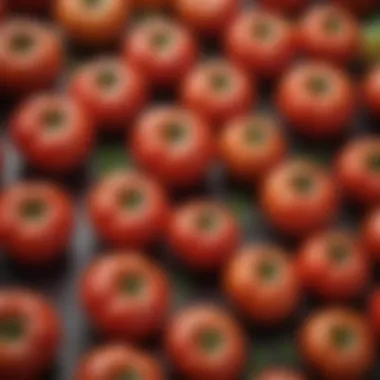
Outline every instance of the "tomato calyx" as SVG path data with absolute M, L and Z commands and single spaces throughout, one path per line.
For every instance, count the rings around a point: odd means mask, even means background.
M 169 32 L 164 30 L 159 30 L 161 31 L 157 31 L 151 36 L 150 41 L 151 46 L 155 49 L 160 51 L 165 49 L 172 44 L 173 39 Z
M 111 69 L 103 69 L 97 76 L 96 81 L 98 86 L 103 90 L 108 90 L 112 88 L 117 84 L 118 80 L 118 78 L 115 72 Z
M 311 93 L 319 96 L 324 95 L 329 92 L 331 86 L 329 80 L 325 76 L 319 75 L 313 75 L 308 78 L 307 83 L 307 87 Z
M 271 23 L 264 21 L 259 21 L 261 22 L 257 22 L 252 25 L 252 36 L 254 39 L 258 39 L 262 41 L 266 41 L 271 40 L 274 34 L 274 29 Z
M 226 74 L 222 73 L 216 73 L 210 76 L 210 84 L 213 90 L 217 91 L 215 92 L 223 93 L 228 91 L 231 85 L 231 83 L 230 79 Z
M 48 208 L 46 203 L 41 199 L 29 199 L 22 203 L 20 208 L 20 212 L 21 216 L 31 222 L 38 221 L 44 218 L 46 215 Z
M 324 21 L 324 29 L 330 34 L 337 34 L 341 32 L 342 30 L 342 22 L 341 18 L 338 14 L 332 13 L 328 15 Z
M 119 374 L 116 376 L 114 380 L 140 380 L 142 379 L 139 373 L 135 369 L 130 367 L 124 370 Z
M 182 143 L 185 139 L 186 141 L 187 133 L 187 129 L 184 124 L 178 121 L 172 121 L 165 125 L 163 129 L 163 133 L 165 141 L 169 142 L 171 144 L 175 144 Z
M 380 174 L 380 152 L 374 152 L 370 154 L 367 159 L 367 166 L 370 171 L 375 173 Z
M 334 347 L 340 350 L 344 350 L 348 349 L 352 347 L 355 341 L 355 334 L 350 327 L 346 326 L 335 326 L 331 331 L 331 337 Z
M 85 5 L 89 8 L 95 7 L 93 8 L 95 8 L 102 4 L 105 1 L 103 0 L 82 0 Z
M 13 343 L 19 341 L 24 336 L 25 332 L 25 325 L 21 319 L 13 317 L 11 318 L 6 318 L 0 319 L 0 343 Z
M 221 351 L 225 344 L 225 339 L 223 334 L 220 330 L 213 328 L 206 328 L 197 333 L 196 342 L 201 351 L 209 355 L 213 355 Z
M 29 34 L 22 32 L 20 32 L 16 34 L 10 39 L 10 48 L 12 52 L 19 54 L 26 54 L 30 52 L 34 48 L 35 44 L 35 39 Z
M 136 297 L 141 295 L 144 290 L 146 283 L 145 284 L 145 279 L 139 274 L 126 274 L 122 279 L 121 284 L 121 288 L 124 295 L 131 297 Z
M 291 185 L 296 192 L 300 194 L 307 195 L 311 193 L 314 187 L 314 180 L 308 175 L 304 173 L 299 173 L 291 178 Z
M 220 222 L 218 217 L 214 211 L 212 210 L 203 210 L 197 217 L 195 223 L 196 223 L 196 227 L 203 232 L 208 233 L 212 232 L 216 230 Z
M 124 210 L 131 211 L 135 211 L 140 209 L 144 203 L 144 195 L 142 191 L 138 189 L 125 189 L 121 194 L 120 198 L 120 202 Z
M 43 123 L 47 130 L 52 132 L 62 129 L 66 122 L 66 117 L 65 113 L 61 110 L 57 109 L 51 109 L 43 113 L 42 118 Z
M 279 273 L 279 269 L 278 265 L 274 262 L 270 260 L 265 260 L 259 264 L 258 268 L 255 268 L 257 271 L 261 279 L 266 282 L 270 282 L 274 280 L 278 277 Z
M 266 134 L 262 125 L 256 122 L 252 122 L 245 127 L 243 136 L 244 140 L 245 141 L 250 145 L 257 145 L 261 144 L 265 140 Z
M 337 264 L 341 264 L 347 261 L 350 255 L 350 251 L 348 247 L 344 244 L 340 242 L 332 242 L 329 247 L 328 249 L 328 253 L 329 257 L 333 263 Z

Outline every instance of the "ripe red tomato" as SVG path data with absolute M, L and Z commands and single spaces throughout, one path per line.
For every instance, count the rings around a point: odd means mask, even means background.
M 360 137 L 351 142 L 343 149 L 338 157 L 336 165 L 336 175 L 343 192 L 347 197 L 361 204 L 372 206 L 380 205 L 380 139 L 375 136 Z
M 182 310 L 178 313 L 174 317 L 167 329 L 166 344 L 166 349 L 169 356 L 177 370 L 187 378 L 203 380 L 212 378 L 220 380 L 228 380 L 238 378 L 244 364 L 246 355 L 246 347 L 243 334 L 238 325 L 227 312 L 220 308 L 212 305 L 201 305 L 187 308 Z
M 61 341 L 61 322 L 57 313 L 53 307 L 44 297 L 30 292 L 18 289 L 2 290 L 0 293 L 0 377 L 5 380 L 12 379 L 31 379 L 38 378 L 45 369 L 51 365 L 55 357 Z
M 284 19 L 276 15 L 263 10 L 251 10 L 253 11 L 241 13 L 232 24 L 227 31 L 225 39 L 225 49 L 229 57 L 237 64 L 249 72 L 253 72 L 256 76 L 261 77 L 271 78 L 280 74 L 289 66 L 295 56 L 296 50 L 296 44 L 294 32 L 292 26 Z
M 237 67 L 227 61 L 220 59 L 214 59 L 199 64 L 185 79 L 182 87 L 181 94 L 183 104 L 203 117 L 213 125 L 219 127 L 229 119 L 247 112 L 253 107 L 257 97 L 256 89 L 255 85 L 251 83 L 248 77 Z
M 172 86 L 181 81 L 184 75 L 186 75 L 195 63 L 198 54 L 196 42 L 188 31 L 179 24 L 166 18 L 156 16 L 143 21 L 136 25 L 128 34 L 124 44 L 124 55 L 126 62 L 134 66 L 143 73 L 149 82 L 157 86 Z
M 9 0 L 8 3 L 8 7 L 13 10 L 17 11 L 30 12 L 37 12 L 44 11 L 48 9 L 51 2 L 50 0 Z
M 252 320 L 261 324 L 270 325 L 279 323 L 290 316 L 295 310 L 300 300 L 300 289 L 298 280 L 293 264 L 282 250 L 275 246 L 269 245 L 252 245 L 241 249 L 236 256 L 234 256 L 228 264 L 225 272 L 223 282 L 225 291 L 229 297 L 237 307 L 241 311 Z
M 13 184 L 4 191 L 0 200 L 0 233 L 2 245 L 7 253 L 16 260 L 25 264 L 40 264 L 57 257 L 66 247 L 73 228 L 74 211 L 71 202 L 66 193 L 49 183 L 36 181 Z
M 54 4 L 54 12 L 56 18 L 68 35 L 78 43 L 83 45 L 94 46 L 105 45 L 116 41 L 122 33 L 130 14 L 131 2 L 124 0 L 104 0 L 100 1 L 88 0 L 56 0 Z
M 3 22 L 0 26 L 0 86 L 9 93 L 14 94 L 23 94 L 38 90 L 52 85 L 55 80 L 60 73 L 63 65 L 63 50 L 62 43 L 55 31 L 42 23 L 28 19 L 10 19 Z
M 273 11 L 289 15 L 290 14 L 296 14 L 306 8 L 310 1 L 308 0 L 259 0 L 259 5 L 272 11 Z
M 171 7 L 172 3 L 175 0 L 132 0 L 133 6 L 140 9 L 147 9 L 151 10 L 154 9 L 154 10 Z
M 371 211 L 369 215 L 365 219 L 362 226 L 361 233 L 362 242 L 365 249 L 367 253 L 369 253 L 371 258 L 372 258 L 378 262 L 380 262 L 380 208 L 376 208 L 375 210 Z
M 176 12 L 181 21 L 197 32 L 207 36 L 219 36 L 223 32 L 238 13 L 239 5 L 239 0 L 222 0 L 214 1 L 192 0 L 176 0 L 174 4 Z
M 295 371 L 285 368 L 271 368 L 263 371 L 256 377 L 252 378 L 252 380 L 306 380 L 306 378 L 301 374 Z
M 337 5 L 338 5 L 353 12 L 354 14 L 363 15 L 367 14 L 372 11 L 375 10 L 377 5 L 376 0 L 359 0 L 361 1 L 355 0 L 330 0 L 333 2 Z
M 22 104 L 16 112 L 11 122 L 11 134 L 16 145 L 27 161 L 36 167 L 45 171 L 63 173 L 71 171 L 84 163 L 91 152 L 94 142 L 93 124 L 90 118 L 74 100 L 64 95 L 48 94 L 42 94 L 31 98 Z
M 323 63 L 305 63 L 303 64 L 298 64 L 285 75 L 280 84 L 277 93 L 277 103 L 280 110 L 291 125 L 299 132 L 308 137 L 321 139 L 335 137 L 343 133 L 348 127 L 354 115 L 356 106 L 356 100 L 352 84 L 346 74 L 338 69 Z
M 97 260 L 87 269 L 82 280 L 81 293 L 82 303 L 91 320 L 98 329 L 107 336 L 114 339 L 132 340 L 139 341 L 151 336 L 159 331 L 165 321 L 171 301 L 171 294 L 170 285 L 166 275 L 161 269 L 139 252 L 127 251 L 119 251 Z
M 320 297 L 324 299 L 336 301 L 345 301 L 357 297 L 362 293 L 369 281 L 370 277 L 370 271 L 369 264 L 361 246 L 358 242 L 350 233 L 338 230 L 333 230 L 316 234 L 307 239 L 301 247 L 297 262 L 297 267 L 299 276 L 305 288 Z
M 130 379 L 164 380 L 165 377 L 158 361 L 151 355 L 130 346 L 126 346 L 118 344 L 114 344 L 95 349 L 85 356 L 81 362 L 77 371 L 75 379 L 80 380 Z
M 376 288 L 371 294 L 370 296 L 368 308 L 368 312 L 371 325 L 371 326 L 377 337 L 378 339 L 380 336 L 380 289 Z
M 333 379 L 359 379 L 363 378 L 373 363 L 375 356 L 375 349 L 372 334 L 366 321 L 362 316 L 355 311 L 344 309 L 335 308 L 317 312 L 310 317 L 302 328 L 300 334 L 300 348 L 304 358 L 309 364 L 317 369 L 324 378 Z
M 222 132 L 219 142 L 219 148 L 222 159 L 231 173 L 238 178 L 250 182 L 260 180 L 273 168 L 283 161 L 286 155 L 288 148 L 288 144 L 277 120 L 268 115 L 257 113 L 253 113 L 234 118 L 227 122 Z
M 181 187 L 194 185 L 204 178 L 210 166 L 214 153 L 214 140 L 209 128 L 195 113 L 179 107 L 169 106 L 160 106 L 147 111 L 142 115 L 135 126 L 132 138 L 132 153 L 138 163 L 161 182 L 172 187 Z
M 169 242 L 174 252 L 183 262 L 197 270 L 211 270 L 216 269 L 226 262 L 229 258 L 236 250 L 240 240 L 240 235 L 237 222 L 231 213 L 222 206 L 216 203 L 204 201 L 194 201 L 186 204 L 177 209 L 172 216 L 169 224 L 168 235 Z
M 336 64 L 345 64 L 353 60 L 359 53 L 361 42 L 361 34 L 359 24 L 352 15 L 342 8 L 331 5 L 323 4 L 319 4 L 310 9 L 305 15 L 302 20 L 298 31 L 299 42 L 302 49 L 308 56 Z
M 2 22 L 5 17 L 6 13 L 6 4 L 4 0 L 0 0 L 0 22 Z
M 372 70 L 370 70 L 364 82 L 363 91 L 363 97 L 365 105 L 369 110 L 375 117 L 380 118 L 380 65 L 376 65 Z
M 116 246 L 141 246 L 149 244 L 156 241 L 161 237 L 165 230 L 169 216 L 169 208 L 166 196 L 161 188 L 153 181 L 142 174 L 135 172 L 120 171 L 110 174 L 103 179 L 95 186 L 90 195 L 89 204 L 90 215 L 94 226 L 97 232 L 101 238 Z
M 332 179 L 325 171 L 315 164 L 306 160 L 296 159 L 292 159 L 280 165 L 271 172 L 264 181 L 261 193 L 261 202 L 264 212 L 271 223 L 282 232 L 294 236 L 304 235 L 323 227 L 329 223 L 336 216 L 338 209 L 338 194 L 334 183 Z

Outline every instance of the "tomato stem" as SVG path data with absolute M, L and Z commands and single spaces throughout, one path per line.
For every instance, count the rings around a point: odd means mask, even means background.
M 296 191 L 300 193 L 305 194 L 309 193 L 312 190 L 313 186 L 313 180 L 307 175 L 302 174 L 294 177 L 293 177 L 291 181 L 292 185 Z
M 59 129 L 64 126 L 65 120 L 65 115 L 62 111 L 57 109 L 52 109 L 54 110 L 49 110 L 43 114 L 43 122 L 49 130 L 55 130 Z
M 348 257 L 349 252 L 348 248 L 344 245 L 339 243 L 334 243 L 330 246 L 329 251 L 329 255 L 334 262 L 337 263 L 341 263 L 345 261 Z
M 144 198 L 142 192 L 137 189 L 129 189 L 124 192 L 121 197 L 121 202 L 124 208 L 129 210 L 133 210 L 137 209 L 143 204 Z
M 273 34 L 273 30 L 272 25 L 267 22 L 262 22 L 256 23 L 253 25 L 252 31 L 253 37 L 261 39 L 268 39 Z
M 204 351 L 210 354 L 212 354 L 220 350 L 224 342 L 224 338 L 222 333 L 218 330 L 214 329 L 207 329 L 203 331 L 202 330 L 198 337 L 198 343 L 200 348 Z
M 256 145 L 257 144 L 262 143 L 265 137 L 265 133 L 259 124 L 251 124 L 246 127 L 244 135 L 245 140 L 249 143 L 252 144 Z
M 47 208 L 46 204 L 43 200 L 39 199 L 32 199 L 25 202 L 21 205 L 21 213 L 23 217 L 25 217 L 30 220 L 36 220 L 40 219 L 46 214 Z
M 203 231 L 210 231 L 214 230 L 217 226 L 218 225 L 218 221 L 217 217 L 214 212 L 206 211 L 207 212 L 202 212 L 197 219 L 196 223 L 199 229 Z
M 17 318 L 5 318 L 7 319 L 0 320 L 0 342 L 11 342 L 19 340 L 24 334 L 25 327 L 21 320 Z
M 151 39 L 151 43 L 154 48 L 161 49 L 166 48 L 170 43 L 172 39 L 168 32 L 161 31 L 159 32 L 154 33 Z
M 182 142 L 185 138 L 187 134 L 186 131 L 187 131 L 185 127 L 179 122 L 172 122 L 168 124 L 167 124 L 164 129 L 164 133 L 165 139 L 171 143 L 175 143 Z
M 326 30 L 330 33 L 335 33 L 340 32 L 342 24 L 339 15 L 334 14 L 330 14 L 325 21 L 324 26 Z
M 350 328 L 343 326 L 338 326 L 333 329 L 331 334 L 334 345 L 339 349 L 344 349 L 350 347 L 353 343 L 355 339 L 355 336 L 353 332 Z
M 376 172 L 380 172 L 380 153 L 376 152 L 368 156 L 368 166 L 370 170 Z
M 115 73 L 111 70 L 104 70 L 98 75 L 97 80 L 98 85 L 102 88 L 109 88 L 114 86 L 117 82 L 117 77 Z
M 316 94 L 321 95 L 327 93 L 330 88 L 330 84 L 327 78 L 326 78 L 322 76 L 312 76 L 308 81 L 308 86 L 311 91 Z
M 26 53 L 30 51 L 33 47 L 35 44 L 35 42 L 31 35 L 20 33 L 13 36 L 10 42 L 11 50 L 20 53 Z
M 279 269 L 276 263 L 269 261 L 265 261 L 259 264 L 258 271 L 261 278 L 267 281 L 270 281 L 277 277 Z
M 220 92 L 224 91 L 228 89 L 230 85 L 230 81 L 228 77 L 224 74 L 220 73 L 218 74 L 212 75 L 210 81 L 211 79 L 211 84 L 212 88 L 219 92 Z
M 145 282 L 142 276 L 138 274 L 130 274 L 126 276 L 125 276 L 122 281 L 122 287 L 123 293 L 124 293 L 129 296 L 136 296 L 140 294 L 144 288 L 145 284 Z

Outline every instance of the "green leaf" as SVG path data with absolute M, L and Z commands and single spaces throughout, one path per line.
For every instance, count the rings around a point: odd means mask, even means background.
M 369 62 L 373 62 L 380 61 L 380 17 L 376 17 L 364 25 L 362 30 L 363 38 L 363 52 L 365 60 Z
M 124 146 L 116 146 L 103 146 L 98 149 L 95 153 L 93 160 L 93 166 L 95 173 L 99 176 L 110 173 L 110 172 L 121 169 L 124 169 L 132 166 L 132 161 L 125 150 Z

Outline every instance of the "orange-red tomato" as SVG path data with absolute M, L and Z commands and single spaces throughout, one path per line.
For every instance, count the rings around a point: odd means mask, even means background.
M 158 332 L 165 321 L 171 301 L 171 295 L 170 284 L 164 271 L 140 252 L 128 251 L 116 251 L 108 254 L 92 263 L 85 273 L 81 284 L 81 297 L 84 308 L 95 326 L 104 334 L 112 339 L 131 340 L 139 341 L 152 336 Z
M 287 258 L 285 252 L 275 246 L 269 245 L 250 245 L 240 250 L 230 261 L 227 265 L 223 281 L 225 291 L 229 297 L 240 311 L 252 320 L 261 324 L 268 325 L 277 324 L 290 316 L 295 310 L 300 300 L 300 290 L 299 283 L 293 263 Z
M 310 1 L 311 0 L 258 0 L 259 5 L 272 11 L 278 12 L 284 14 L 294 14 L 298 13 L 305 8 L 306 8 Z
M 376 9 L 376 4 L 377 6 L 376 0 L 330 0 L 335 4 L 340 6 L 345 9 L 349 10 L 355 14 L 356 15 L 364 15 Z
M 377 208 L 370 212 L 370 213 L 365 219 L 362 226 L 361 231 L 361 240 L 364 247 L 367 253 L 369 253 L 370 257 L 380 263 L 380 209 Z
M 372 328 L 376 335 L 377 339 L 379 339 L 380 337 L 380 289 L 376 288 L 370 295 L 370 297 L 368 307 L 368 312 L 371 325 Z
M 290 369 L 284 368 L 271 368 L 263 371 L 256 377 L 252 378 L 252 380 L 306 380 L 306 378 L 300 373 Z
M 365 79 L 363 87 L 363 95 L 364 103 L 374 117 L 380 118 L 380 65 L 376 65 L 373 69 L 370 70 Z
M 186 308 L 177 313 L 173 318 L 166 331 L 166 349 L 169 357 L 178 371 L 187 378 L 192 379 L 206 380 L 211 378 L 221 380 L 237 379 L 242 370 L 245 361 L 246 353 L 246 347 L 243 334 L 235 320 L 224 310 L 216 306 L 205 304 Z
M 40 181 L 22 182 L 10 186 L 3 192 L 0 202 L 0 230 L 1 242 L 7 254 L 22 264 L 40 264 L 55 258 L 63 252 L 67 245 L 73 228 L 74 211 L 71 202 L 65 192 L 51 184 Z

